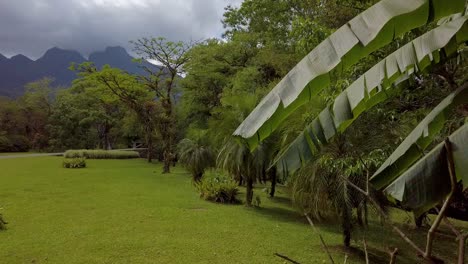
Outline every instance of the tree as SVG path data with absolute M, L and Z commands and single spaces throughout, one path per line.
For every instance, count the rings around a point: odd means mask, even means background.
M 195 183 L 200 182 L 206 169 L 215 166 L 215 156 L 213 152 L 209 146 L 203 143 L 202 138 L 194 139 L 185 138 L 179 142 L 177 149 L 178 157 L 179 161 L 185 166 L 192 175 L 192 178 Z
M 81 78 L 76 81 L 75 85 L 82 85 L 90 87 L 95 87 L 108 95 L 117 98 L 136 114 L 143 128 L 145 139 L 148 149 L 147 160 L 151 163 L 154 144 L 153 139 L 155 129 L 156 121 L 161 115 L 157 107 L 162 103 L 154 100 L 155 93 L 146 89 L 146 87 L 138 81 L 137 77 L 124 72 L 119 69 L 113 68 L 107 65 L 99 71 L 90 63 L 84 63 L 72 68 L 78 72 Z
M 163 173 L 169 173 L 171 165 L 175 157 L 174 148 L 176 141 L 176 118 L 174 106 L 175 102 L 175 94 L 177 86 L 177 82 L 183 72 L 183 65 L 189 61 L 188 50 L 192 47 L 191 43 L 176 42 L 168 41 L 164 38 L 160 37 L 158 38 L 143 38 L 132 42 L 134 51 L 140 56 L 142 60 L 152 60 L 162 64 L 163 67 L 157 68 L 151 68 L 143 65 L 141 66 L 146 72 L 148 76 L 139 76 L 138 79 L 148 90 L 154 93 L 159 101 L 163 111 L 162 111 L 157 120 L 158 131 L 162 139 L 164 164 Z

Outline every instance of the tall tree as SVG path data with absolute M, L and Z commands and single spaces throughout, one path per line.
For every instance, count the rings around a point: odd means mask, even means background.
M 134 51 L 144 60 L 155 61 L 163 66 L 159 68 L 149 67 L 142 64 L 142 68 L 146 71 L 147 75 L 137 76 L 140 83 L 155 94 L 157 99 L 160 103 L 162 110 L 156 123 L 158 131 L 162 139 L 164 164 L 163 173 L 170 173 L 170 167 L 175 157 L 176 134 L 177 134 L 176 128 L 175 99 L 178 79 L 184 74 L 183 69 L 184 64 L 189 61 L 188 51 L 193 45 L 189 43 L 169 41 L 159 36 L 158 38 L 142 38 L 132 42 Z
M 150 163 L 152 160 L 152 156 L 154 144 L 153 137 L 155 130 L 156 119 L 162 118 L 158 111 L 158 106 L 162 103 L 155 101 L 155 93 L 147 89 L 144 85 L 140 83 L 137 77 L 124 72 L 120 69 L 112 68 L 106 64 L 99 72 L 92 63 L 84 63 L 72 68 L 78 71 L 81 79 L 77 80 L 76 85 L 80 84 L 86 86 L 94 86 L 111 96 L 115 96 L 129 108 L 133 110 L 137 116 L 143 129 L 148 150 L 147 158 Z

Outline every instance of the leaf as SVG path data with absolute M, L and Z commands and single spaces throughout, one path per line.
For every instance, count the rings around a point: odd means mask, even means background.
M 407 170 L 387 187 L 383 190 L 386 194 L 401 202 L 403 207 L 414 210 L 418 214 L 426 211 L 433 207 L 445 198 L 449 193 L 451 189 L 450 177 L 448 168 L 447 155 L 446 149 L 443 142 L 442 142 Z M 453 154 L 457 178 L 462 179 L 465 187 L 468 187 L 468 172 L 467 168 L 468 160 L 468 155 L 466 150 L 468 149 L 468 123 L 449 136 L 449 140 L 452 145 Z
M 352 65 L 364 56 L 389 43 L 396 37 L 414 28 L 424 25 L 429 22 L 457 12 L 463 12 L 465 0 L 455 0 L 440 2 L 443 0 L 382 0 L 353 19 L 343 26 L 321 43 L 293 68 L 272 90 L 259 104 L 236 130 L 233 135 L 245 138 L 251 150 L 255 148 L 259 142 L 269 136 L 278 126 L 282 121 L 300 106 L 308 102 L 330 83 L 330 74 L 334 71 L 340 71 Z M 401 66 L 410 63 L 403 60 Z
M 423 70 L 430 65 L 440 62 L 436 59 L 439 53 L 444 51 L 446 45 L 457 45 L 464 42 L 468 36 L 468 33 L 461 35 L 457 33 L 462 32 L 466 32 L 468 16 L 465 16 L 436 28 L 419 37 L 388 56 L 366 72 L 337 97 L 333 105 L 333 112 L 330 116 L 328 107 L 320 115 L 306 130 L 312 129 L 313 130 L 321 145 L 325 145 L 336 133 L 345 131 L 359 116 L 363 112 L 371 108 L 375 105 L 386 100 L 395 94 L 406 85 L 406 81 L 410 75 L 414 73 L 414 69 Z M 289 154 L 289 152 L 301 149 L 294 145 L 301 144 L 301 141 L 293 141 L 288 149 L 281 154 L 277 160 L 281 168 L 279 171 L 292 173 L 300 167 L 287 163 L 292 157 L 300 154 Z M 409 147 L 405 150 L 410 155 L 416 155 L 420 152 L 418 147 Z M 435 126 L 436 122 L 433 122 L 434 128 L 431 130 L 437 130 L 440 125 Z M 404 166 L 409 167 L 414 161 L 414 160 Z M 288 158 L 283 161 L 283 156 Z M 321 149 L 318 146 L 315 150 Z M 426 59 L 430 62 L 426 63 Z M 317 153 L 313 149 L 313 153 Z M 334 122 L 330 121 L 331 118 Z
M 467 84 L 449 95 L 427 115 L 405 139 L 373 175 L 369 181 L 378 189 L 382 189 L 394 180 L 410 166 L 422 156 L 422 151 L 428 147 L 437 133 L 442 129 L 448 113 L 454 106 L 468 102 L 468 93 Z

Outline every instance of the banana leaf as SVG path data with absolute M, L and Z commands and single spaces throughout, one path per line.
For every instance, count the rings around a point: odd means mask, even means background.
M 376 189 L 381 189 L 388 185 L 411 166 L 416 161 L 423 155 L 423 151 L 428 147 L 435 137 L 443 127 L 450 110 L 455 106 L 464 103 L 468 103 L 468 85 L 464 85 L 451 94 L 447 97 L 427 115 L 396 149 L 374 174 L 370 179 L 370 181 Z
M 242 137 L 252 151 L 259 142 L 269 136 L 285 118 L 300 106 L 308 102 L 330 83 L 330 75 L 335 71 L 340 71 L 352 65 L 365 56 L 394 40 L 398 36 L 413 29 L 455 13 L 463 12 L 465 5 L 465 0 L 382 0 L 357 16 L 340 28 L 321 43 L 296 65 L 262 100 L 258 105 L 235 131 L 233 135 Z
M 404 208 L 413 210 L 418 215 L 430 209 L 442 201 L 450 192 L 451 186 L 447 156 L 447 152 L 443 141 L 431 151 L 412 166 L 388 186 L 384 189 L 384 193 L 399 201 Z M 463 180 L 464 188 L 468 187 L 468 124 L 466 124 L 452 134 L 449 138 L 452 148 L 456 175 L 459 180 Z
M 313 158 L 324 145 L 337 133 L 342 132 L 358 118 L 361 113 L 371 108 L 375 105 L 398 93 L 405 86 L 410 75 L 417 71 L 421 71 L 433 64 L 439 63 L 441 51 L 449 56 L 453 51 L 452 46 L 456 47 L 468 39 L 468 16 L 464 16 L 438 27 L 415 39 L 390 55 L 378 63 L 353 83 L 335 99 L 333 104 L 322 111 L 316 119 L 311 123 L 285 151 L 281 153 L 275 163 L 279 172 L 286 175 L 295 171 L 308 161 L 305 157 Z M 313 141 L 313 145 L 307 143 Z M 419 152 L 415 148 L 413 152 Z

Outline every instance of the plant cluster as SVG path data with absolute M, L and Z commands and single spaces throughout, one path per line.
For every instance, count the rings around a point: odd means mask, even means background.
M 86 166 L 86 158 L 65 158 L 63 161 L 63 167 L 66 168 L 85 168 Z
M 223 177 L 217 177 L 213 178 L 205 178 L 196 184 L 196 187 L 200 193 L 200 197 L 206 200 L 215 202 L 219 203 L 234 204 L 239 203 L 239 200 L 237 199 L 237 195 L 239 192 L 236 182 L 229 178 Z
M 138 158 L 140 157 L 138 152 L 134 151 L 111 150 L 88 150 L 85 149 L 81 150 L 69 150 L 64 153 L 64 157 L 67 158 L 77 158 L 98 159 L 125 159 Z

